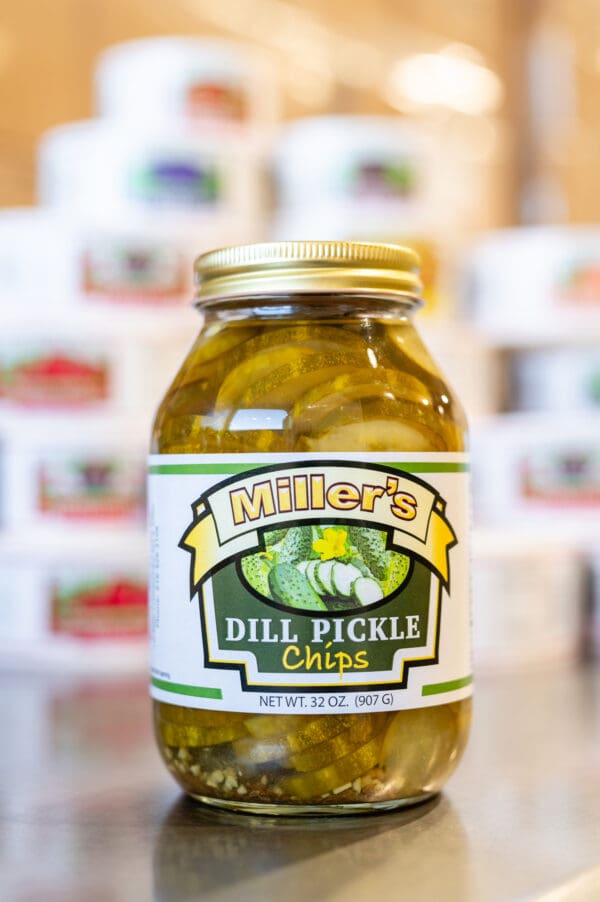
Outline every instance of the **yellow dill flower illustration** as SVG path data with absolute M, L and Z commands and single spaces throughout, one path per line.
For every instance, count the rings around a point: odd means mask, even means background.
M 319 553 L 322 561 L 330 560 L 336 558 L 344 556 L 347 552 L 346 543 L 348 535 L 348 531 L 342 528 L 328 527 L 323 531 L 323 537 L 314 541 L 312 545 L 313 550 Z

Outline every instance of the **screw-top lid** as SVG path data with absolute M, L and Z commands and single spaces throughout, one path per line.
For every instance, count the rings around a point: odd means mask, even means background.
M 229 247 L 206 253 L 197 258 L 195 265 L 196 296 L 200 303 L 246 297 L 285 294 L 327 294 L 337 292 L 347 295 L 381 297 L 404 296 L 415 300 L 421 296 L 420 265 L 418 255 L 408 248 L 395 245 L 349 241 L 281 241 Z

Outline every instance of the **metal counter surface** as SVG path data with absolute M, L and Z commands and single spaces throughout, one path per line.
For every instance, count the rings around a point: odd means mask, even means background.
M 465 759 L 443 795 L 425 805 L 394 814 L 330 819 L 263 818 L 214 812 L 184 798 L 163 767 L 153 746 L 145 682 L 138 680 L 103 681 L 39 675 L 1 675 L 0 680 L 0 898 L 3 902 L 178 902 L 201 899 L 211 902 L 319 899 L 358 902 L 389 898 L 422 902 L 470 902 L 476 900 L 542 900 L 550 902 L 600 900 L 600 808 L 600 673 L 590 669 L 578 672 L 558 670 L 478 680 L 473 733 Z

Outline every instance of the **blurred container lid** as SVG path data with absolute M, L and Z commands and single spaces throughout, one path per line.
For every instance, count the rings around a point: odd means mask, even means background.
M 364 204 L 399 204 L 407 208 L 423 195 L 426 167 L 426 145 L 419 131 L 398 117 L 356 116 L 324 116 L 297 120 L 283 129 L 277 152 L 277 172 L 281 204 L 285 207 L 357 200 Z
M 186 125 L 171 123 L 166 127 L 157 120 L 128 123 L 128 128 L 116 120 L 84 120 L 59 126 L 45 133 L 38 147 L 38 192 L 42 204 L 99 216 L 156 212 L 167 222 L 193 223 L 201 221 L 219 226 L 235 217 L 248 221 L 260 217 L 263 209 L 264 173 L 264 154 L 250 136 L 242 141 L 232 136 L 203 135 Z
M 249 45 L 213 38 L 178 37 L 174 36 L 135 40 L 112 46 L 100 55 L 95 73 L 97 109 L 104 116 L 136 120 L 181 119 L 206 132 L 252 126 L 272 130 L 278 114 L 278 96 L 276 71 L 267 58 L 261 55 Z

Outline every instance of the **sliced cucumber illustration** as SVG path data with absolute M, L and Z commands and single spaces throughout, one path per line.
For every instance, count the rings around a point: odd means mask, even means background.
M 317 560 L 314 560 L 309 562 L 305 572 L 306 577 L 313 590 L 320 595 L 326 594 L 326 591 L 315 575 L 315 571 L 321 562 Z
M 332 571 L 335 563 L 332 559 L 328 561 L 320 562 L 315 571 L 316 578 L 322 585 L 327 595 L 335 595 L 335 589 L 332 580 Z
M 353 584 L 353 591 L 356 599 L 361 605 L 366 606 L 381 600 L 384 597 L 383 592 L 379 584 L 376 580 L 366 577 L 361 577 Z
M 351 564 L 345 564 L 340 562 L 336 562 L 332 570 L 332 581 L 336 594 L 346 597 L 351 597 L 353 586 L 357 579 L 361 578 L 363 575 L 359 568 Z
M 319 595 L 315 592 L 308 580 L 293 564 L 283 563 L 273 567 L 269 574 L 269 586 L 274 598 L 289 607 L 307 610 L 327 610 L 326 605 Z

